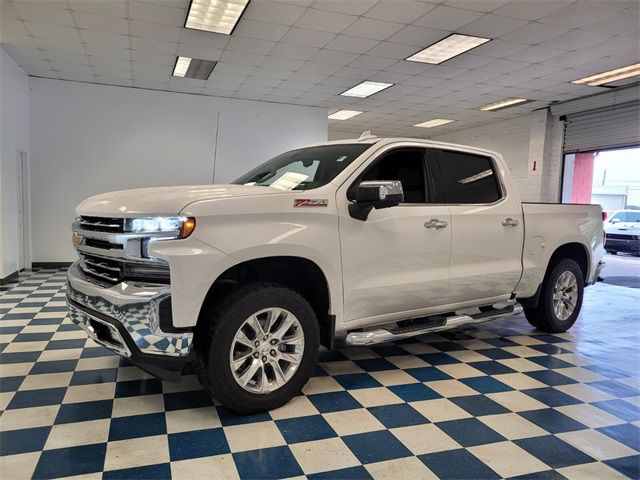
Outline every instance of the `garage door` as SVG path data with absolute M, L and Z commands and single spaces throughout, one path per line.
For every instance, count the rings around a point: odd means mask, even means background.
M 630 103 L 566 116 L 565 124 L 564 147 L 565 153 L 599 150 L 605 148 L 626 147 L 640 144 L 640 102 Z
M 627 87 L 622 87 L 612 91 L 557 104 L 551 106 L 551 113 L 558 116 L 565 121 L 564 141 L 564 153 L 582 152 L 640 145 L 640 89 L 637 84 Z

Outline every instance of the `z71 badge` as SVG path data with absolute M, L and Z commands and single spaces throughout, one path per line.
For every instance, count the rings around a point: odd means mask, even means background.
M 294 207 L 328 207 L 328 199 L 294 199 Z

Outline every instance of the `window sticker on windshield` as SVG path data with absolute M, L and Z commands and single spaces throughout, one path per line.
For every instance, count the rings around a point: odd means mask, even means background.
M 277 180 L 270 185 L 270 187 L 282 190 L 292 190 L 300 184 L 309 178 L 309 176 L 304 174 L 293 172 L 288 172 L 283 175 Z
M 346 157 L 348 156 L 344 155 L 336 159 L 336 162 L 341 162 L 348 158 Z

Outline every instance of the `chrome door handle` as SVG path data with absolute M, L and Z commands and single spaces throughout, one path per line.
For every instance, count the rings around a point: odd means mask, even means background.
M 509 217 L 503 220 L 502 221 L 502 225 L 505 226 L 509 226 L 514 227 L 519 225 L 519 221 L 516 219 L 514 219 Z
M 440 229 L 448 227 L 446 226 L 448 225 L 446 221 L 438 220 L 440 219 L 432 219 L 426 223 L 425 222 L 424 227 L 430 229 Z

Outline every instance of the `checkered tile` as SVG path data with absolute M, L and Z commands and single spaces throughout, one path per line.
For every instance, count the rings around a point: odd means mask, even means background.
M 65 317 L 65 270 L 41 270 L 21 276 L 20 282 L 0 288 L 0 411 L 0 468 L 4 478 L 89 476 L 109 478 L 385 478 L 494 478 L 521 477 L 548 478 L 639 478 L 640 410 L 638 290 L 599 284 L 587 290 L 582 317 L 571 332 L 555 335 L 538 333 L 522 318 L 507 319 L 467 329 L 441 333 L 372 348 L 355 348 L 323 353 L 314 374 L 301 395 L 277 411 L 241 417 L 210 401 L 192 374 L 172 385 L 152 377 L 91 341 Z

